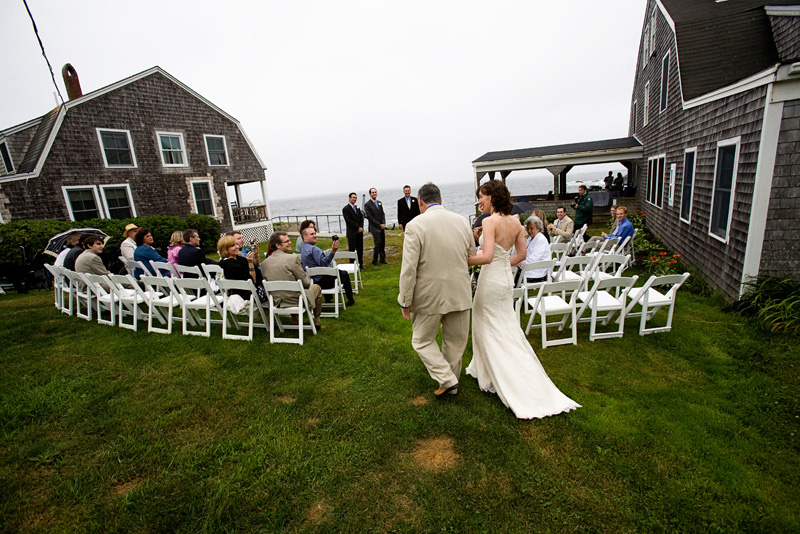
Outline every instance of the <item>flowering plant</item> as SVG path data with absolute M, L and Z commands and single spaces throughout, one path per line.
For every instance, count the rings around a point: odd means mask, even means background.
M 680 254 L 674 254 L 670 256 L 667 252 L 662 251 L 649 257 L 651 258 L 647 265 L 647 269 L 649 273 L 657 276 L 661 276 L 675 274 L 679 274 L 683 272 L 683 267 L 679 264 Z

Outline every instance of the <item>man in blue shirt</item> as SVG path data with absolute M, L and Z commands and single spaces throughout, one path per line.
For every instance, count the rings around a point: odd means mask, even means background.
M 616 211 L 616 215 L 618 223 L 616 230 L 610 234 L 602 233 L 602 237 L 606 239 L 615 238 L 619 238 L 621 243 L 629 236 L 633 239 L 634 229 L 633 225 L 627 218 L 627 207 L 623 206 L 617 206 Z
M 301 260 L 303 267 L 307 269 L 313 267 L 330 267 L 339 246 L 339 240 L 333 241 L 331 252 L 326 256 L 322 250 L 316 246 L 317 238 L 316 231 L 313 227 L 309 227 L 302 230 L 301 236 L 303 240 L 303 245 L 301 251 Z M 348 300 L 346 306 L 351 306 L 355 305 L 350 277 L 346 272 L 340 270 L 339 273 L 340 282 L 344 289 Z M 311 278 L 323 289 L 329 289 L 335 286 L 335 277 L 329 276 L 318 275 Z M 326 302 L 330 300 L 330 296 L 325 295 Z

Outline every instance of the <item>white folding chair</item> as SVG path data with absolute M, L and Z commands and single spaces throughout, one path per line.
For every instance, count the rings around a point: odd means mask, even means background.
M 183 297 L 174 286 L 172 278 L 143 275 L 141 280 L 145 287 L 150 303 L 148 314 L 148 332 L 152 332 L 170 334 L 172 332 L 174 317 L 174 311 L 177 307 L 183 314 L 182 303 Z M 155 317 L 160 320 L 161 316 L 159 308 L 163 310 L 163 315 L 166 328 L 154 326 L 153 319 Z M 187 319 L 193 326 L 196 324 L 190 315 Z
M 634 229 L 634 232 L 630 239 L 620 246 L 617 250 L 618 253 L 626 254 L 630 255 L 631 259 L 631 264 L 636 263 L 635 256 L 634 244 L 635 238 L 638 232 L 638 229 Z
M 223 309 L 222 304 L 210 288 L 207 279 L 202 278 L 182 278 L 173 280 L 173 285 L 180 294 L 181 300 L 183 335 L 198 335 L 210 338 L 212 322 L 221 324 L 227 311 Z M 205 330 L 194 330 L 189 328 L 189 316 L 201 326 L 205 326 Z M 235 316 L 230 316 L 237 330 L 240 326 Z M 212 319 L 212 313 L 216 313 L 221 317 L 218 319 Z M 194 295 L 202 295 L 195 298 Z
M 349 259 L 351 263 L 341 263 L 337 262 L 337 267 L 338 269 L 346 272 L 351 278 L 353 293 L 359 293 L 359 286 L 363 289 L 363 284 L 360 266 L 358 262 L 357 254 L 355 251 L 351 252 L 347 251 L 339 251 L 334 255 L 334 260 L 342 260 Z
M 630 261 L 630 257 L 626 255 L 616 254 L 603 254 L 598 259 L 592 276 L 594 280 L 601 280 L 618 277 L 620 278 L 629 265 Z
M 62 310 L 63 284 L 63 279 L 65 278 L 59 267 L 49 264 L 43 264 L 53 277 L 54 299 L 54 305 L 57 310 Z
M 149 294 L 142 290 L 132 275 L 124 275 L 110 274 L 108 277 L 115 287 L 117 298 L 118 317 L 117 322 L 118 326 L 135 331 L 138 331 L 138 323 L 139 319 L 146 320 L 151 312 L 158 319 L 161 324 L 165 324 L 165 320 L 157 310 L 151 310 L 151 303 Z M 131 323 L 125 323 L 125 316 L 131 316 Z M 147 310 L 146 313 L 139 307 L 144 304 Z
M 556 260 L 544 260 L 541 261 L 523 264 L 521 270 L 519 277 L 516 284 L 516 288 L 522 289 L 524 293 L 522 308 L 526 314 L 530 312 L 528 305 L 528 296 L 529 292 L 540 287 L 544 283 L 552 281 L 553 272 L 556 267 Z M 527 278 L 527 273 L 543 269 L 547 269 L 546 280 L 543 282 L 530 282 Z
M 584 243 L 583 236 L 587 230 L 588 225 L 584 224 L 583 226 L 575 230 L 571 238 L 568 243 L 569 245 L 565 254 L 570 255 L 575 253 L 582 247 Z
M 137 268 L 142 270 L 144 275 L 151 275 L 150 271 L 145 267 L 144 263 L 140 261 L 129 260 L 121 256 L 119 258 L 125 266 L 129 274 L 135 277 L 135 271 Z
M 177 271 L 172 263 L 168 262 L 152 261 L 150 261 L 151 266 L 156 270 L 155 275 L 163 277 L 164 273 L 161 271 L 166 271 L 170 277 L 180 277 L 177 272 Z M 152 274 L 148 272 L 147 275 Z
M 601 339 L 623 336 L 624 322 L 627 294 L 638 278 L 638 276 L 626 277 L 611 278 L 595 282 L 590 291 L 582 291 L 578 293 L 578 298 L 582 303 L 576 315 L 576 321 L 580 321 L 587 307 L 591 310 L 590 327 L 590 341 Z M 602 318 L 602 324 L 607 325 L 616 314 L 620 313 L 619 328 L 615 331 L 597 333 L 597 320 Z
M 220 275 L 224 275 L 223 270 L 219 265 L 213 264 L 203 264 L 201 267 L 204 275 L 209 281 L 219 277 Z
M 550 247 L 551 251 L 552 258 L 559 266 L 571 245 L 571 243 L 567 242 L 562 242 L 560 243 L 551 243 Z
M 177 264 L 172 265 L 178 273 L 179 277 L 183 278 L 187 273 L 190 275 L 190 278 L 194 277 L 199 278 L 204 278 L 205 276 L 201 270 L 199 266 L 188 266 Z
M 583 255 L 592 255 L 601 245 L 600 241 L 594 240 L 582 244 L 577 247 L 577 253 Z
M 92 293 L 86 283 L 79 274 L 68 269 L 64 269 L 64 274 L 69 280 L 74 295 L 75 311 L 75 315 L 80 318 L 90 321 L 92 320 Z
M 346 310 L 344 290 L 340 281 L 338 268 L 334 267 L 311 267 L 306 269 L 310 278 L 320 275 L 327 276 L 332 276 L 335 280 L 333 287 L 326 289 L 322 289 L 323 303 L 323 309 L 326 307 L 332 307 L 334 311 L 323 311 L 320 317 L 328 317 L 339 318 L 339 306 Z M 333 296 L 333 302 L 329 303 L 324 302 L 324 295 Z M 339 300 L 341 297 L 341 305 Z
M 652 333 L 670 331 L 677 291 L 690 275 L 688 272 L 679 275 L 651 276 L 641 288 L 633 288 L 626 294 L 630 300 L 625 309 L 626 316 L 633 317 L 640 317 L 639 333 L 641 336 Z M 647 328 L 646 324 L 663 306 L 668 308 L 666 326 Z M 634 313 L 630 311 L 637 305 L 641 305 L 641 311 Z M 670 286 L 667 290 L 663 292 L 656 289 L 665 287 Z M 621 316 L 620 321 L 624 320 Z
M 632 236 L 628 236 L 620 242 L 618 238 L 614 238 L 618 240 L 614 246 L 606 251 L 610 254 L 624 254 L 623 250 L 626 248 L 627 244 L 630 240 Z
M 270 343 L 294 343 L 303 345 L 304 330 L 309 327 L 313 335 L 317 333 L 312 313 L 301 281 L 268 281 L 264 280 L 263 284 L 268 296 L 269 321 L 271 325 L 277 325 L 282 332 L 286 329 L 291 330 L 298 328 L 298 338 L 280 338 L 275 336 L 275 329 L 270 327 Z M 276 302 L 275 292 L 298 292 L 298 302 L 296 306 L 279 306 Z M 282 325 L 280 316 L 292 316 L 297 315 L 297 325 Z M 304 325 L 304 315 L 308 317 L 309 325 Z
M 253 335 L 254 327 L 264 328 L 269 330 L 270 326 L 267 320 L 266 314 L 256 291 L 256 288 L 251 278 L 244 281 L 240 280 L 219 279 L 217 283 L 222 293 L 223 301 L 223 307 L 226 313 L 223 314 L 223 326 L 222 335 L 223 339 L 245 340 L 249 341 L 253 339 Z M 246 314 L 248 321 L 248 331 L 247 335 L 243 335 L 228 333 L 228 313 L 232 316 L 236 315 L 229 305 L 232 290 L 243 291 L 249 292 L 249 305 L 245 307 L 239 315 L 241 316 Z M 255 321 L 255 314 L 256 310 L 261 318 L 261 322 Z
M 572 281 L 577 280 L 581 282 L 581 289 L 585 290 L 594 270 L 598 258 L 594 256 L 573 256 L 564 258 L 557 273 L 553 277 L 553 281 Z
M 577 280 L 572 281 L 550 282 L 541 285 L 536 297 L 529 297 L 531 313 L 525 332 L 526 336 L 533 326 L 534 318 L 539 314 L 541 324 L 535 327 L 542 329 L 542 348 L 565 344 L 577 344 L 576 297 L 578 291 L 581 286 L 581 282 Z M 564 338 L 547 340 L 547 328 L 557 326 L 562 331 L 567 322 L 571 320 L 571 336 Z M 557 321 L 548 323 L 547 315 L 559 315 L 562 317 Z
M 93 307 L 96 312 L 97 323 L 115 326 L 116 315 L 117 297 L 113 289 L 114 285 L 106 276 L 89 273 L 78 273 L 86 284 L 92 296 Z M 108 318 L 104 317 L 104 312 L 108 312 Z

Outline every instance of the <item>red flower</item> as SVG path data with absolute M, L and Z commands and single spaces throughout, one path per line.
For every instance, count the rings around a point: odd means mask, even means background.
M 671 257 L 675 258 L 679 258 L 682 256 L 679 254 L 675 254 Z
M 659 259 L 657 256 L 653 256 L 650 258 L 652 263 L 658 263 Z
M 667 255 L 667 253 L 663 251 L 661 252 L 659 252 L 659 256 L 663 256 L 662 257 Z

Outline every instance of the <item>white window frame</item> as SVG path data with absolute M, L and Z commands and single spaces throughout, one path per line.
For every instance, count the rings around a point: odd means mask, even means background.
M 107 128 L 96 128 L 97 135 L 99 144 L 105 167 L 110 169 L 114 169 L 118 168 L 123 169 L 137 168 L 138 166 L 131 135 L 129 130 L 123 130 Z M 132 163 L 131 165 L 109 165 L 107 160 L 106 153 L 102 137 L 102 132 L 125 133 L 127 136 Z
M 668 51 L 662 59 L 661 72 L 660 97 L 659 100 L 659 114 L 666 111 L 668 103 L 668 93 L 669 71 L 669 66 L 670 52 Z M 665 70 L 665 65 L 666 67 L 666 73 Z
M 679 217 L 681 221 L 687 224 L 691 224 L 691 213 L 693 206 L 693 196 L 696 180 L 697 152 L 697 147 L 692 147 L 684 150 L 683 171 L 683 175 L 681 185 L 682 190 L 681 199 L 681 203 L 679 207 Z M 693 158 L 691 182 L 688 196 L 689 204 L 688 211 L 689 209 L 688 218 L 683 218 L 683 206 L 686 199 L 685 183 L 687 175 L 686 172 L 686 155 L 690 153 L 694 154 Z
M 192 198 L 193 199 L 194 213 L 199 214 L 195 192 L 194 185 L 198 183 L 204 183 L 208 186 L 213 210 L 214 212 L 213 217 L 216 218 L 217 216 L 217 209 L 215 200 L 214 195 L 214 191 L 213 184 L 211 180 L 203 179 L 197 180 L 190 180 L 189 182 Z
M 662 183 L 660 190 L 658 186 L 659 168 L 661 166 L 661 173 L 666 173 L 666 156 L 664 153 L 648 158 L 648 166 L 647 189 L 646 202 L 659 209 L 663 209 L 664 183 L 664 174 L 661 174 Z M 650 163 L 653 162 L 652 169 Z
M 718 141 L 716 147 L 714 171 L 714 177 L 712 187 L 712 196 L 709 214 L 709 218 L 708 235 L 722 242 L 728 244 L 730 237 L 730 229 L 732 218 L 737 176 L 738 172 L 738 163 L 740 152 L 740 146 L 741 136 L 724 140 Z M 711 231 L 714 218 L 714 213 L 715 199 L 717 191 L 717 174 L 719 162 L 719 154 L 720 148 L 734 145 L 735 149 L 733 165 L 733 173 L 731 179 L 730 199 L 728 209 L 728 217 L 725 229 L 725 236 L 724 239 Z
M 188 167 L 188 160 L 186 148 L 183 135 L 182 133 L 176 132 L 156 131 L 158 149 L 161 159 L 163 167 L 173 168 L 176 167 Z M 161 137 L 163 136 L 178 137 L 180 146 L 181 154 L 184 163 L 177 164 L 171 163 L 166 163 L 164 156 L 164 150 L 161 143 Z
M 633 108 L 632 112 L 633 118 L 632 130 L 632 134 L 635 134 L 637 129 L 636 126 L 638 107 L 638 101 L 634 99 L 633 104 Z
M 646 82 L 644 88 L 644 93 L 643 116 L 643 127 L 647 125 L 649 121 L 649 82 Z
M 651 20 L 649 25 L 650 29 L 650 51 L 651 55 L 656 53 L 656 43 L 657 31 L 656 33 L 657 25 L 657 18 L 658 8 L 654 5 L 651 15 Z
M 643 34 L 642 53 L 642 69 L 644 69 L 648 63 L 650 55 L 650 24 L 646 24 Z
M 15 172 L 16 167 L 14 163 L 11 155 L 11 151 L 9 150 L 8 143 L 4 140 L 0 142 L 0 146 L 5 146 L 6 154 L 8 155 L 8 159 L 11 165 L 11 169 L 9 169 L 5 162 L 5 157 L 3 162 L 5 171 L 5 174 L 10 174 Z
M 129 202 L 131 209 L 132 217 L 138 217 L 138 215 L 134 204 L 130 187 L 128 183 L 121 183 L 119 184 L 104 184 L 100 186 L 103 208 L 105 211 L 105 218 L 110 218 L 110 209 L 107 201 L 105 189 L 113 188 L 122 188 L 126 189 Z
M 61 186 L 62 191 L 71 221 L 76 221 L 72 208 L 68 193 L 69 191 L 76 190 L 91 190 L 98 210 L 98 214 L 99 218 L 105 218 L 104 207 L 99 195 L 97 185 L 82 185 L 80 186 Z
M 676 163 L 672 163 L 670 166 L 670 172 L 668 184 L 668 193 L 667 195 L 668 199 L 667 201 L 669 206 L 673 206 L 674 200 L 675 183 L 676 173 Z
M 203 134 L 204 141 L 204 145 L 207 157 L 208 165 L 215 167 L 230 167 L 230 157 L 229 152 L 227 148 L 227 141 L 225 135 Z M 222 165 L 218 164 L 212 164 L 210 158 L 210 154 L 207 139 L 211 137 L 212 138 L 221 138 L 223 141 L 223 147 L 225 152 L 226 164 Z

